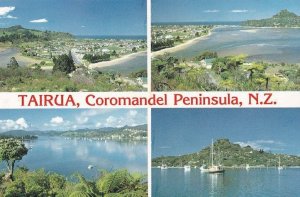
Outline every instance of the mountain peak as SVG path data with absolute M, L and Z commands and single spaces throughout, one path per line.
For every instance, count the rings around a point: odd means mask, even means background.
M 12 26 L 7 29 L 11 30 L 15 30 L 24 29 L 21 25 L 14 25 L 16 26 Z
M 296 13 L 291 12 L 286 9 L 282 10 L 280 12 L 273 16 L 273 18 L 278 18 L 293 17 L 298 17 L 298 15 L 294 14 Z

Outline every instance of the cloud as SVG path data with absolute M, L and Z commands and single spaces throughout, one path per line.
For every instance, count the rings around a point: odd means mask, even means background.
M 262 149 L 266 151 L 275 150 L 282 150 L 282 148 L 284 145 L 284 143 L 278 141 L 270 140 L 253 140 L 255 141 L 240 142 L 236 142 L 234 143 L 238 144 L 243 147 L 250 146 L 254 149 L 257 150 L 258 150 Z
M 22 129 L 27 129 L 29 127 L 27 121 L 22 117 L 16 120 L 15 121 L 10 119 L 4 120 L 0 120 L 0 127 L 1 131 L 15 130 Z
M 220 11 L 215 9 L 213 10 L 204 10 L 205 13 L 216 13 Z
M 19 18 L 11 15 L 7 15 L 6 18 L 11 19 L 17 19 Z
M 131 110 L 128 112 L 128 116 L 133 117 L 137 117 L 135 116 L 139 113 L 135 110 Z
M 53 117 L 50 122 L 50 123 L 58 125 L 64 123 L 64 119 L 62 117 L 58 116 L 54 117 Z
M 41 18 L 43 19 L 38 19 L 32 20 L 29 22 L 34 23 L 46 23 L 49 21 L 45 18 Z
M 90 118 L 91 117 L 92 117 L 103 114 L 107 113 L 111 111 L 112 111 L 112 109 L 108 109 L 96 110 L 92 109 L 90 110 L 86 110 L 80 113 L 81 114 L 75 117 L 77 118 L 75 118 L 78 124 L 84 124 L 88 122 Z
M 249 11 L 247 10 L 241 10 L 237 9 L 239 10 L 231 10 L 232 13 L 245 13 Z
M 15 7 L 11 6 L 9 7 L 0 7 L 0 16 L 4 16 L 11 12 L 11 11 L 15 10 Z

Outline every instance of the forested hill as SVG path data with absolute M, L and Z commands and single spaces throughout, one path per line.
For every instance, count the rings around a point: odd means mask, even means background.
M 280 154 L 274 154 L 270 152 L 267 152 L 262 149 L 260 150 L 256 150 L 249 146 L 242 147 L 238 144 L 231 143 L 228 139 L 219 139 L 214 143 L 214 147 L 216 158 L 215 162 L 218 163 L 219 162 L 223 165 L 227 167 L 244 167 L 247 163 L 251 166 L 278 166 L 279 156 L 281 160 L 281 165 L 290 166 L 300 166 L 300 157 L 296 156 Z M 203 164 L 209 165 L 210 161 L 210 145 L 198 152 L 190 154 L 178 156 L 165 156 L 152 159 L 152 166 L 161 166 L 162 163 L 166 164 L 169 166 L 180 167 L 186 165 L 196 166 L 198 167 Z
M 142 124 L 144 125 L 131 126 L 117 127 L 108 127 L 96 129 L 83 129 L 64 131 L 31 131 L 17 130 L 13 130 L 1 133 L 0 134 L 0 138 L 9 136 L 15 137 L 34 136 L 41 136 L 39 135 L 48 136 L 60 136 L 72 138 L 82 138 L 110 140 L 112 139 L 117 140 L 146 140 L 147 138 L 147 124 Z
M 300 27 L 300 16 L 299 16 L 294 13 L 290 12 L 289 11 L 285 9 L 286 10 L 282 10 L 271 18 L 258 20 L 249 20 L 242 23 L 242 25 L 246 26 L 261 27 Z
M 68 38 L 73 38 L 72 34 L 60 32 L 46 31 L 35 30 L 31 29 L 27 29 L 19 25 L 15 26 L 14 26 L 7 28 L 0 28 L 0 42 L 9 42 L 13 43 L 20 42 L 41 41 L 47 41 L 59 38 L 65 39 Z

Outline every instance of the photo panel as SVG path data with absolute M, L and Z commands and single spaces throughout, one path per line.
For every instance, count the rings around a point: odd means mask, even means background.
M 146 0 L 89 0 L 85 1 L 79 0 L 46 0 L 42 1 L 36 0 L 22 0 L 8 1 L 0 1 L 0 92 L 86 92 L 147 91 L 147 5 Z
M 152 196 L 158 197 L 171 196 L 188 196 L 192 197 L 201 196 L 270 196 L 274 195 L 283 196 L 297 196 L 299 189 L 298 184 L 299 180 L 300 150 L 298 141 L 300 125 L 298 119 L 300 112 L 299 108 L 245 109 L 167 109 L 152 109 Z
M 147 139 L 148 135 L 147 124 L 147 109 L 103 109 L 99 110 L 93 109 L 40 109 L 6 110 L 1 109 L 0 114 L 0 175 L 1 181 L 0 196 L 49 196 L 91 196 L 139 196 L 144 197 L 148 196 L 148 168 Z
M 152 90 L 157 91 L 291 91 L 300 90 L 299 82 L 300 72 L 300 59 L 298 53 L 300 46 L 300 4 L 297 0 L 285 1 L 268 0 L 264 1 L 256 1 L 248 0 L 244 1 L 236 0 L 229 1 L 225 0 L 152 0 L 152 30 L 151 34 Z

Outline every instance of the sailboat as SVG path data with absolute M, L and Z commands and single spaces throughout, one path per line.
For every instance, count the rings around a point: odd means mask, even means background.
M 160 170 L 165 170 L 169 168 L 167 166 L 162 160 L 162 164 L 160 168 L 162 169 Z
M 283 170 L 283 167 L 281 165 L 280 156 L 279 156 L 278 169 L 279 170 Z
M 211 173 L 223 173 L 225 171 L 223 167 L 220 165 L 215 165 L 214 162 L 214 146 L 213 141 L 212 139 L 211 152 L 211 165 L 208 169 L 208 172 Z

